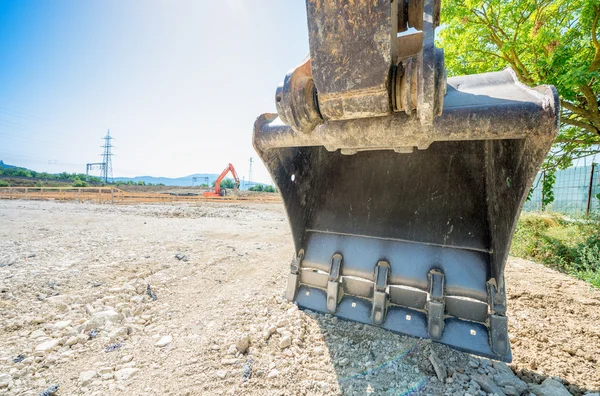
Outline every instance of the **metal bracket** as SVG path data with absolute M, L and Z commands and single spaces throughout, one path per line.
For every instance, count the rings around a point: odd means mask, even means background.
M 506 295 L 503 287 L 498 287 L 497 279 L 492 279 L 487 282 L 488 290 L 490 311 L 489 320 L 489 342 L 493 351 L 497 354 L 503 356 L 507 355 L 510 351 L 508 336 L 508 320 L 506 316 Z
M 333 314 L 337 311 L 337 307 L 339 296 L 339 285 L 340 271 L 342 263 L 343 258 L 340 253 L 337 253 L 332 256 L 330 266 L 329 280 L 327 286 L 327 309 L 329 313 Z
M 294 256 L 291 262 L 290 267 L 290 272 L 288 275 L 288 282 L 286 292 L 286 299 L 291 302 L 295 301 L 297 293 L 299 286 L 300 276 L 299 272 L 304 255 L 304 251 L 301 249 L 297 256 Z
M 444 314 L 445 310 L 444 291 L 445 278 L 443 272 L 434 269 L 428 273 L 429 287 L 429 292 L 427 304 L 428 318 L 428 335 L 433 340 L 437 340 L 441 339 L 444 327 Z
M 386 291 L 391 267 L 387 261 L 379 261 L 375 268 L 375 284 L 371 316 L 371 320 L 374 324 L 378 324 L 380 325 L 384 323 L 387 306 L 387 293 Z
M 490 310 L 492 314 L 505 315 L 506 311 L 506 296 L 502 289 L 501 293 L 498 289 L 497 284 L 495 279 L 492 279 L 487 282 Z

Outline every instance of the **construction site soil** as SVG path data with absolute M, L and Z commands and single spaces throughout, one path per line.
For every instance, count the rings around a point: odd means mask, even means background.
M 293 246 L 282 204 L 238 203 L 202 203 L 186 205 L 109 205 L 16 201 L 0 201 L 0 395 L 230 395 L 234 394 L 279 395 L 399 395 L 531 395 L 589 394 L 600 389 L 600 291 L 585 283 L 528 261 L 511 258 L 506 269 L 509 303 L 509 330 L 514 359 L 510 365 L 468 355 L 426 340 L 408 337 L 300 309 L 282 299 Z

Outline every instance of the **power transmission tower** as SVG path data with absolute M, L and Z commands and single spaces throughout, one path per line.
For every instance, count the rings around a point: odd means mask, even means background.
M 111 160 L 112 155 L 113 155 L 111 151 L 112 147 L 111 140 L 113 139 L 110 135 L 110 130 L 109 130 L 104 138 L 105 142 L 103 146 L 103 154 L 101 154 L 103 158 L 102 178 L 103 178 L 105 183 L 112 182 L 113 178 L 112 159 Z
M 254 158 L 250 157 L 249 164 L 249 175 L 248 182 L 251 183 L 252 181 L 252 169 L 253 159 Z

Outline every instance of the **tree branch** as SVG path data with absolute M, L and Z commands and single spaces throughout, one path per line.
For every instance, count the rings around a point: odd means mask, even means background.
M 567 118 L 562 118 L 561 121 L 562 122 L 569 125 L 582 128 L 600 136 L 600 129 L 599 129 L 592 125 L 575 119 Z
M 582 92 L 586 98 L 590 112 L 592 112 L 594 115 L 599 116 L 598 102 L 596 98 L 596 96 L 593 91 L 589 86 L 585 85 L 580 85 L 579 87 Z

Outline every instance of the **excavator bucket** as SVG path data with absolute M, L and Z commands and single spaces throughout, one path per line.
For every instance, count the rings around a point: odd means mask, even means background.
M 286 209 L 294 241 L 295 250 L 288 277 L 287 298 L 303 307 L 413 336 L 427 338 L 470 353 L 504 361 L 512 360 L 508 334 L 504 269 L 517 219 L 535 176 L 557 133 L 559 102 L 556 90 L 549 86 L 530 88 L 521 84 L 512 70 L 446 79 L 442 51 L 433 46 L 433 32 L 439 21 L 439 2 L 431 0 L 385 1 L 306 0 L 311 58 L 289 72 L 275 93 L 278 113 L 259 116 L 254 127 L 253 145 L 277 184 Z

